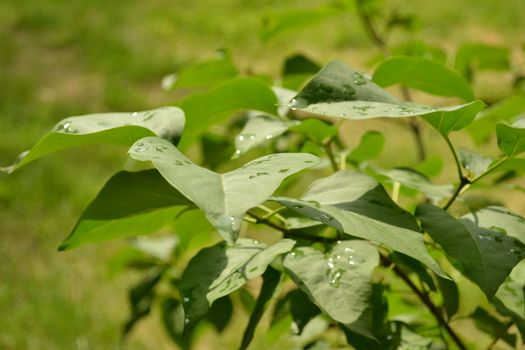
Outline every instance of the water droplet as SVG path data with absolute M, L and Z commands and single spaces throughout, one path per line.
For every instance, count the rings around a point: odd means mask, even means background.
M 293 98 L 290 102 L 288 106 L 293 110 L 294 110 L 307 107 L 309 105 L 309 101 L 303 98 Z
M 273 138 L 273 135 L 269 134 L 271 135 L 268 135 L 264 138 L 267 140 L 269 140 Z
M 341 117 L 346 117 L 347 115 L 347 113 L 343 113 L 345 112 L 341 113 L 338 115 Z
M 345 253 L 353 253 L 354 251 L 354 249 L 349 247 L 345 247 L 347 248 L 344 248 Z M 340 242 L 342 241 L 337 241 Z
M 335 263 L 333 258 L 331 257 L 330 257 L 327 262 L 328 265 L 330 269 L 333 269 L 335 267 Z
M 191 300 L 187 297 L 184 297 L 183 300 L 184 303 L 187 303 Z
M 358 86 L 366 84 L 368 82 L 366 78 L 361 74 L 357 72 L 354 72 L 353 75 L 353 80 L 354 84 L 358 85 Z
M 191 321 L 187 318 L 185 318 L 184 321 L 184 325 L 188 325 L 190 322 Z
M 322 214 L 324 215 L 321 215 L 321 220 L 329 220 L 329 221 L 333 220 L 333 217 L 330 216 L 326 214 Z
M 293 205 L 293 208 L 297 209 L 301 209 L 305 207 L 302 205 Z
M 137 117 L 138 116 L 138 112 L 134 112 L 130 115 L 133 117 Z
M 252 243 L 255 244 L 259 244 L 259 241 L 255 240 L 254 239 Z
M 330 269 L 328 273 L 329 285 L 334 288 L 338 288 L 340 285 L 340 280 L 344 272 L 344 270 L 340 269 L 334 270 L 336 269 Z

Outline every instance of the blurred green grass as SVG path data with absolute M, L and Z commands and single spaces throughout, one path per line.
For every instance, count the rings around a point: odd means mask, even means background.
M 293 33 L 284 33 L 265 45 L 258 39 L 262 14 L 286 8 L 316 6 L 324 1 L 273 0 L 220 0 L 168 1 L 36 0 L 3 0 L 0 6 L 0 165 L 7 165 L 57 121 L 67 116 L 102 111 L 121 111 L 144 110 L 173 102 L 174 94 L 160 90 L 160 78 L 186 64 L 210 55 L 218 48 L 229 48 L 243 72 L 253 71 L 274 76 L 278 73 L 284 56 L 300 51 L 323 63 L 332 58 L 341 58 L 362 67 L 375 51 L 368 43 L 355 17 L 348 15 L 337 20 L 320 23 Z M 138 276 L 131 274 L 111 278 L 104 263 L 123 243 L 115 242 L 83 247 L 67 253 L 56 253 L 56 246 L 66 235 L 83 208 L 101 186 L 122 165 L 124 149 L 97 147 L 88 152 L 81 150 L 70 151 L 41 160 L 9 176 L 0 176 L 0 349 L 114 349 L 118 347 L 120 326 L 127 314 L 126 289 Z M 451 48 L 464 41 L 477 40 L 516 48 L 523 44 L 525 4 L 522 0 L 404 1 L 390 1 L 389 7 L 415 14 L 419 19 L 418 31 L 410 36 Z M 140 323 L 129 344 L 130 349 L 157 349 L 169 347 L 169 342 L 155 319 Z M 228 349 L 239 340 L 235 328 L 216 348 Z M 407 145 L 396 143 L 384 157 L 394 164 L 394 154 L 402 154 Z M 404 36 L 395 33 L 392 41 L 401 41 Z

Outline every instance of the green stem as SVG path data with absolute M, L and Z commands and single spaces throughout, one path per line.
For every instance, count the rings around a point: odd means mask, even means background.
M 336 161 L 335 158 L 331 145 L 332 145 L 332 141 L 330 140 L 322 145 L 329 160 L 334 171 L 336 172 L 339 170 L 339 166 Z

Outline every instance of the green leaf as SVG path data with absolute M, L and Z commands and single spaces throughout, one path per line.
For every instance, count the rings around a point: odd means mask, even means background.
M 307 27 L 311 27 L 314 23 L 341 15 L 343 12 L 334 8 L 328 7 L 318 7 L 320 8 L 304 9 L 299 9 L 295 8 L 278 12 L 275 11 L 264 16 L 262 24 L 261 37 L 262 41 L 268 41 L 284 31 L 295 30 Z
M 510 63 L 509 58 L 510 54 L 507 48 L 488 45 L 483 43 L 466 43 L 459 47 L 456 55 L 455 64 L 455 69 L 464 75 L 470 80 L 472 77 L 474 68 L 479 70 L 483 69 L 504 70 L 509 68 Z
M 300 335 L 308 323 L 315 317 L 321 313 L 320 309 L 314 304 L 312 302 L 306 294 L 299 289 L 295 289 L 288 294 L 289 301 L 290 305 L 290 313 L 292 317 L 293 323 L 297 334 Z
M 291 127 L 291 130 L 299 133 L 318 144 L 321 144 L 328 139 L 338 134 L 338 128 L 317 119 L 306 119 L 299 124 Z
M 259 114 L 250 117 L 239 135 L 236 136 L 235 141 L 236 150 L 234 156 L 237 157 L 245 153 L 251 149 L 286 132 L 290 127 L 299 123 L 298 121 L 285 120 L 272 116 Z
M 444 136 L 447 137 L 450 132 L 461 130 L 470 124 L 476 116 L 485 106 L 484 102 L 477 100 L 467 104 L 463 105 L 459 108 L 454 110 L 442 111 L 425 115 L 422 117 L 426 120 L 437 130 Z
M 384 147 L 385 140 L 383 134 L 379 132 L 375 131 L 367 131 L 362 137 L 359 144 L 355 147 L 346 158 L 356 164 L 359 164 L 365 161 L 379 157 Z
M 282 86 L 289 89 L 295 90 L 300 88 L 305 81 L 319 71 L 321 67 L 316 63 L 311 60 L 305 56 L 300 54 L 296 54 L 287 58 L 284 63 L 281 76 L 282 76 Z
M 166 331 L 173 342 L 183 350 L 190 350 L 194 334 L 183 336 L 184 320 L 184 313 L 182 303 L 178 300 L 172 297 L 167 297 L 162 299 L 161 304 L 161 312 L 162 322 Z
M 243 350 L 247 349 L 253 338 L 256 328 L 275 292 L 280 283 L 282 274 L 273 268 L 269 267 L 262 276 L 263 278 L 263 283 L 254 308 L 252 312 L 247 326 L 244 333 L 239 350 Z
M 62 120 L 54 127 L 52 131 L 43 136 L 31 149 L 20 154 L 15 163 L 8 167 L 0 168 L 0 170 L 10 173 L 28 163 L 39 158 L 51 153 L 80 146 L 98 144 L 116 144 L 129 146 L 139 139 L 148 136 L 157 136 L 173 142 L 181 135 L 184 128 L 185 119 L 183 111 L 176 107 L 163 107 L 149 111 L 129 113 L 104 113 L 70 117 Z
M 515 95 L 493 105 L 479 113 L 477 117 L 465 130 L 467 131 L 477 144 L 479 144 L 487 141 L 494 131 L 494 126 L 497 121 L 508 121 L 525 112 L 525 96 L 521 94 Z
M 272 114 L 277 116 L 277 111 L 276 106 L 278 101 L 275 94 L 269 86 L 257 79 L 253 78 L 240 77 L 219 85 L 211 90 L 206 92 L 193 94 L 181 101 L 179 104 L 186 114 L 187 125 L 181 142 L 180 147 L 184 148 L 190 145 L 195 139 L 199 135 L 203 133 L 213 124 L 219 123 L 233 112 L 242 109 L 255 110 Z
M 312 247 L 303 247 L 294 249 L 291 253 L 286 255 L 283 263 L 287 272 L 301 289 L 310 296 L 311 300 L 316 304 L 334 320 L 364 335 L 370 335 L 368 320 L 372 319 L 368 314 L 372 290 L 372 272 L 379 262 L 379 255 L 374 247 L 365 241 L 352 240 L 354 241 L 343 241 L 334 246 L 328 256 Z
M 229 294 L 243 286 L 246 282 L 263 274 L 274 258 L 291 250 L 295 244 L 294 240 L 284 239 L 269 247 L 255 241 L 246 239 L 239 239 L 235 245 L 229 246 L 224 241 L 211 247 L 203 249 L 192 258 L 183 274 L 179 287 L 181 293 L 183 297 L 185 316 L 185 332 L 193 327 L 207 312 L 213 302 L 217 299 Z
M 525 119 L 522 119 L 515 122 L 512 126 L 507 124 L 499 123 L 496 125 L 497 141 L 499 149 L 506 155 L 512 157 L 516 155 L 525 151 Z
M 427 59 L 431 59 L 442 63 L 446 63 L 446 52 L 440 48 L 435 46 L 430 45 L 422 41 L 405 41 L 399 45 L 392 47 L 392 54 L 397 55 L 426 58 Z
M 189 65 L 176 73 L 167 76 L 163 78 L 162 85 L 165 90 L 170 90 L 176 88 L 206 88 L 214 86 L 218 84 L 234 78 L 239 74 L 231 59 L 231 55 L 223 50 L 219 50 L 208 60 Z
M 236 240 L 244 214 L 251 208 L 263 202 L 270 197 L 280 184 L 284 178 L 318 163 L 318 158 L 312 155 L 303 153 L 284 153 L 274 154 L 259 158 L 246 164 L 241 168 L 223 174 L 219 174 L 198 166 L 194 164 L 187 158 L 173 145 L 163 139 L 150 137 L 142 139 L 135 143 L 131 148 L 129 152 L 134 159 L 144 161 L 151 161 L 169 183 L 204 211 L 208 219 L 225 239 L 231 243 Z
M 432 202 L 436 203 L 445 198 L 449 198 L 453 194 L 454 189 L 452 185 L 434 185 L 431 181 L 421 174 L 411 169 L 404 168 L 384 170 L 374 166 L 374 171 L 388 178 L 393 182 L 397 182 L 406 187 L 420 192 L 426 195 Z
M 141 281 L 130 290 L 129 295 L 129 301 L 131 310 L 131 314 L 123 328 L 123 335 L 126 336 L 131 331 L 138 321 L 149 314 L 155 297 L 155 288 L 161 279 L 164 272 L 165 272 L 165 268 L 161 268 L 155 267 L 149 271 Z
M 231 319 L 233 312 L 233 304 L 231 300 L 230 296 L 225 296 L 215 300 L 211 306 L 206 316 L 206 320 L 212 324 L 218 333 L 222 333 L 228 324 Z
M 437 207 L 425 204 L 418 207 L 415 214 L 420 218 L 423 228 L 444 250 L 463 274 L 477 284 L 489 298 L 493 296 L 513 268 L 525 255 L 525 245 L 513 238 L 498 232 L 479 227 L 467 217 L 457 220 L 445 211 Z
M 435 108 L 415 103 L 401 102 L 364 76 L 340 61 L 332 61 L 322 68 L 298 94 L 290 103 L 290 108 L 332 117 L 354 120 L 360 120 L 381 117 L 411 117 L 421 115 L 426 115 L 437 118 L 445 118 L 441 116 L 450 115 L 447 120 L 465 119 L 464 114 L 470 115 L 478 111 L 484 104 L 479 100 L 462 105 L 449 107 Z
M 525 325 L 525 261 L 521 261 L 512 271 L 506 281 L 501 285 L 496 294 L 496 297 L 502 305 L 512 313 L 510 317 L 521 319 L 521 323 Z
M 482 308 L 478 307 L 475 311 L 470 317 L 476 322 L 477 328 L 481 330 L 486 333 L 490 334 L 494 339 L 502 339 L 508 344 L 512 346 L 516 345 L 516 336 L 513 334 L 509 334 L 507 327 L 503 322 L 490 314 Z
M 340 171 L 328 177 L 313 182 L 300 200 L 282 197 L 271 198 L 292 210 L 307 217 L 323 223 L 347 234 L 383 244 L 392 249 L 407 255 L 421 262 L 438 274 L 446 277 L 438 265 L 429 255 L 424 244 L 422 234 L 413 216 L 396 205 L 390 198 L 382 186 L 374 179 L 364 174 L 347 171 Z
M 495 231 L 499 231 L 509 236 L 516 238 L 525 244 L 525 219 L 519 215 L 506 208 L 498 206 L 490 206 L 464 216 L 464 218 L 474 222 L 477 226 Z
M 462 166 L 467 172 L 467 176 L 469 179 L 473 179 L 483 174 L 487 171 L 494 160 L 492 157 L 485 156 L 472 151 L 465 148 L 461 147 L 458 152 L 458 157 L 460 162 Z
M 163 179 L 155 169 L 132 173 L 123 171 L 116 174 L 106 183 L 97 196 L 84 211 L 67 239 L 59 246 L 59 250 L 66 250 L 87 243 L 91 243 L 123 237 L 153 233 L 170 223 L 180 211 L 182 206 L 193 205 L 190 201 Z
M 443 167 L 444 163 L 442 158 L 438 156 L 428 156 L 424 161 L 419 163 L 414 166 L 414 169 L 418 172 L 429 178 L 436 177 L 441 174 Z
M 434 95 L 452 97 L 458 97 L 466 101 L 474 100 L 475 96 L 468 82 L 457 72 L 449 69 L 443 64 L 434 60 L 420 57 L 397 56 L 387 59 L 381 63 L 374 73 L 373 77 L 373 81 L 380 86 L 387 87 L 396 84 L 402 84 Z

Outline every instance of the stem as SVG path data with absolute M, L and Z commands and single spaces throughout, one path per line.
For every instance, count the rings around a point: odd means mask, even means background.
M 401 278 L 414 293 L 425 305 L 428 309 L 433 315 L 439 324 L 445 329 L 452 339 L 461 350 L 467 350 L 467 348 L 459 337 L 446 321 L 439 307 L 434 304 L 428 295 L 420 290 L 413 282 L 404 271 L 394 264 L 393 270 L 396 275 Z M 388 265 L 392 265 L 393 263 L 388 257 L 381 255 L 382 261 Z
M 370 40 L 382 51 L 385 56 L 390 56 L 391 54 L 382 35 L 380 35 L 368 14 L 366 11 L 364 4 L 364 0 L 357 0 L 356 2 L 357 12 L 360 19 L 362 23 L 366 33 Z
M 460 161 L 456 151 L 449 138 L 447 137 L 449 136 L 446 136 L 444 137 L 447 144 L 447 145 L 451 151 L 452 154 L 456 165 L 458 175 L 460 182 L 461 182 L 463 178 L 464 178 Z
M 451 197 L 447 202 L 443 208 L 444 210 L 448 210 L 453 203 L 464 190 L 466 188 L 472 183 L 468 178 L 463 175 L 462 168 L 457 153 L 448 136 L 445 136 L 444 138 L 453 156 L 456 166 L 459 179 L 459 184 L 455 191 Z
M 332 143 L 331 139 L 327 142 L 323 143 L 323 148 L 330 161 L 332 167 L 335 172 L 339 171 L 339 167 L 335 159 L 335 156 L 332 149 L 331 145 Z
M 418 123 L 416 119 L 410 118 L 408 125 L 410 129 L 412 132 L 416 145 L 418 162 L 421 162 L 426 159 L 426 153 L 424 144 L 421 132 L 421 127 L 419 123 Z

